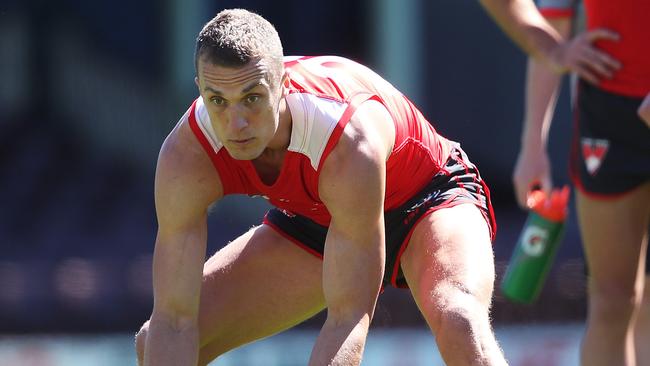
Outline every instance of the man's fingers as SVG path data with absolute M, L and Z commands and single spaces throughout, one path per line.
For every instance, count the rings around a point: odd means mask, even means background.
M 608 36 L 608 37 L 612 36 L 612 32 L 605 30 L 599 30 L 588 33 L 582 35 L 577 38 L 571 48 L 573 54 L 574 62 L 580 63 L 589 67 L 589 71 L 597 77 L 601 77 L 612 78 L 615 72 L 620 69 L 621 63 L 610 55 L 594 46 L 590 41 L 593 37 L 593 35 Z
M 573 69 L 578 73 L 578 74 L 581 78 L 594 85 L 598 85 L 599 83 L 599 79 L 591 70 L 587 65 L 582 64 L 578 65 Z
M 512 179 L 514 190 L 515 197 L 518 205 L 522 208 L 526 208 L 526 202 L 527 194 L 529 190 L 529 185 L 522 182 L 525 181 L 515 174 Z
M 550 197 L 551 194 L 553 189 L 552 181 L 550 176 L 546 175 L 545 174 L 540 181 L 540 189 L 545 192 L 546 197 Z
M 515 193 L 518 205 L 522 208 L 527 208 L 526 204 L 528 192 L 528 189 L 523 189 L 519 186 L 515 186 Z
M 605 65 L 612 70 L 617 70 L 621 68 L 621 63 L 616 59 L 615 59 L 608 54 L 599 50 L 595 49 L 594 50 L 594 55 Z
M 599 28 L 590 31 L 586 33 L 586 38 L 591 42 L 598 40 L 608 40 L 617 41 L 621 38 L 617 33 L 607 29 Z
M 598 75 L 604 77 L 608 78 L 612 78 L 615 70 L 614 70 L 607 64 L 602 60 L 597 50 L 591 48 L 583 51 L 582 55 L 578 61 L 586 65 L 587 66 Z

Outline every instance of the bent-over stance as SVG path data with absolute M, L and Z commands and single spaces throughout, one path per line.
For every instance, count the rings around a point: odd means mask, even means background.
M 159 226 L 153 259 L 154 311 L 135 338 L 139 365 L 204 365 L 231 349 L 290 328 L 326 308 L 328 315 L 311 353 L 310 365 L 359 365 L 380 289 L 384 286 L 408 287 L 435 337 L 444 360 L 451 365 L 502 365 L 506 363 L 491 329 L 489 314 L 495 272 L 491 242 L 495 227 L 487 186 L 458 144 L 441 137 L 409 100 L 372 70 L 342 57 L 284 57 L 279 37 L 271 24 L 257 15 L 241 9 L 222 11 L 200 31 L 195 54 L 199 95 L 163 143 L 157 164 L 155 198 Z M 260 225 L 234 240 L 204 263 L 207 235 L 207 207 L 231 193 L 265 196 L 273 206 Z

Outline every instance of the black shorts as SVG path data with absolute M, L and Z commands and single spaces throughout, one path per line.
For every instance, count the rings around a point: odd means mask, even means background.
M 637 114 L 637 110 L 642 102 L 642 98 L 633 98 L 607 92 L 582 81 L 578 85 L 578 97 L 575 115 L 576 119 L 570 159 L 570 171 L 573 182 L 583 193 L 597 197 L 612 197 L 628 192 L 650 179 L 650 130 Z
M 476 205 L 481 211 L 490 229 L 491 236 L 493 240 L 496 230 L 496 224 L 487 186 L 481 178 L 479 172 L 459 146 L 455 146 L 443 169 L 434 175 L 429 183 L 409 200 L 396 208 L 385 212 L 386 250 L 386 268 L 383 280 L 384 287 L 389 284 L 398 287 L 404 288 L 408 287 L 399 266 L 400 258 L 407 246 L 413 230 L 415 226 L 424 216 L 441 208 L 452 207 L 462 203 L 470 203 Z M 328 227 L 318 224 L 306 217 L 287 213 L 283 210 L 275 208 L 269 211 L 264 218 L 264 224 L 268 225 L 274 229 L 283 236 L 314 255 L 322 259 Z

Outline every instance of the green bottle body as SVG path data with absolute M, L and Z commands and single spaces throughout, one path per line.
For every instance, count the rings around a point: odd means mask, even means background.
M 537 299 L 543 287 L 549 271 L 552 265 L 563 236 L 565 227 L 564 221 L 557 222 L 544 218 L 534 211 L 530 211 L 528 218 L 520 235 L 507 267 L 506 272 L 501 283 L 501 291 L 506 298 L 514 302 L 530 304 Z

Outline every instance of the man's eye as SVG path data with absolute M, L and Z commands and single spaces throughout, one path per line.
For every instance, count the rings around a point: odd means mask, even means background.
M 257 95 L 250 95 L 246 97 L 246 103 L 251 104 L 252 104 L 258 101 L 261 98 Z
M 220 97 L 213 97 L 210 99 L 213 104 L 218 105 L 224 105 L 225 103 L 225 99 Z

